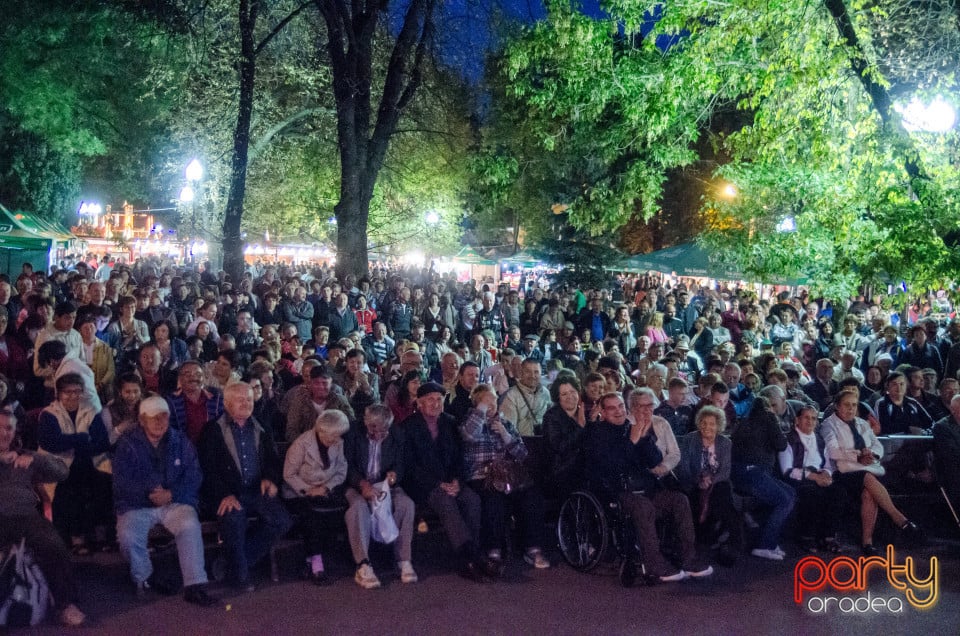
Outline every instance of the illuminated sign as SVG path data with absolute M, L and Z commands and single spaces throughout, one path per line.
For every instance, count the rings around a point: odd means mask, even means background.
M 909 605 L 919 610 L 931 609 L 939 600 L 939 561 L 937 557 L 930 557 L 928 576 L 921 578 L 912 557 L 905 557 L 903 564 L 897 564 L 893 545 L 887 547 L 886 558 L 879 556 L 861 557 L 857 560 L 844 556 L 834 558 L 827 562 L 817 556 L 807 556 L 798 561 L 794 570 L 794 600 L 797 605 L 804 605 L 804 592 L 816 594 L 829 588 L 838 593 L 862 592 L 867 589 L 870 572 L 874 570 L 884 573 L 890 585 L 904 596 L 874 597 L 868 592 L 866 596 L 811 596 L 805 600 L 807 609 L 816 614 L 827 613 L 832 606 L 844 613 L 860 613 L 888 611 L 894 613 L 902 613 L 904 608 L 904 597 Z

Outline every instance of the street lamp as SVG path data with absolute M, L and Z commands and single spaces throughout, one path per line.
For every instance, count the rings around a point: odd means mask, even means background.
M 926 132 L 943 133 L 948 132 L 955 126 L 957 117 L 954 107 L 941 96 L 937 96 L 928 105 L 915 96 L 906 106 L 896 105 L 895 110 L 901 114 L 904 128 L 911 132 L 921 131 Z
M 428 224 L 433 225 L 437 224 L 440 220 L 440 215 L 435 211 L 428 211 L 425 216 L 425 220 Z
M 195 158 L 190 161 L 185 170 L 185 176 L 188 182 L 194 183 L 199 181 L 203 176 L 203 168 L 200 162 Z
M 197 158 L 193 158 L 187 165 L 185 169 L 185 176 L 187 183 L 181 190 L 179 198 L 182 203 L 191 203 L 191 239 L 192 243 L 188 241 L 189 245 L 196 245 L 197 224 L 196 191 L 195 189 L 205 173 L 202 165 Z M 191 250 L 191 257 L 193 254 L 193 250 Z

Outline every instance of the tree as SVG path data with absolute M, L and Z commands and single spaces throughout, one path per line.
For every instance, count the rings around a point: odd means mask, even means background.
M 571 222 L 596 236 L 617 229 L 639 211 L 644 219 L 660 210 L 666 176 L 700 159 L 707 143 L 727 162 L 715 169 L 701 210 L 708 228 L 706 240 L 753 274 L 811 275 L 816 286 L 836 296 L 851 292 L 860 281 L 886 276 L 932 281 L 952 270 L 957 252 L 941 240 L 957 229 L 960 201 L 957 190 L 956 132 L 938 136 L 907 131 L 894 107 L 905 92 L 952 95 L 960 35 L 952 8 L 932 3 L 918 4 L 895 0 L 856 5 L 830 0 L 822 5 L 786 0 L 772 10 L 767 2 L 716 3 L 705 0 L 677 0 L 653 16 L 631 2 L 607 1 L 608 19 L 590 19 L 562 2 L 549 2 L 549 19 L 531 29 L 510 46 L 503 69 L 514 95 L 525 105 L 530 129 L 542 152 L 593 166 L 571 207 Z M 714 134 L 716 116 L 732 111 L 741 113 L 744 125 Z M 922 60 L 920 76 L 907 73 L 903 59 Z M 788 216 L 796 222 L 797 232 L 776 231 Z M 724 198 L 724 182 L 735 184 L 736 196 Z
M 608 270 L 615 270 L 622 259 L 622 254 L 612 246 L 573 227 L 566 223 L 565 219 L 559 219 L 560 230 L 557 235 L 538 238 L 529 252 L 544 262 L 559 265 L 558 271 L 551 276 L 551 284 L 557 286 L 567 285 L 583 289 L 607 287 L 611 276 Z
M 154 142 L 164 125 L 169 104 L 163 87 L 153 82 L 153 70 L 168 50 L 151 17 L 131 13 L 121 3 L 48 1 L 40 4 L 16 0 L 4 3 L 4 20 L 0 35 L 0 130 L 6 155 L 0 160 L 0 192 L 7 203 L 57 220 L 76 209 L 82 180 L 88 192 L 99 190 L 108 183 L 124 188 L 129 194 L 144 194 L 141 173 L 150 173 Z
M 340 164 L 340 186 L 339 199 L 334 209 L 337 222 L 337 275 L 366 274 L 368 259 L 368 226 L 370 207 L 377 179 L 383 166 L 392 135 L 420 85 L 434 27 L 436 0 L 410 0 L 403 11 L 398 13 L 400 27 L 390 48 L 386 71 L 377 94 L 374 87 L 374 60 L 377 38 L 388 35 L 382 26 L 393 4 L 386 0 L 368 0 L 349 3 L 342 0 L 315 0 L 326 27 L 326 52 L 331 73 L 337 116 L 337 133 Z
M 268 33 L 258 37 L 257 28 L 261 10 L 266 10 L 271 5 L 263 0 L 238 0 L 238 13 L 239 57 L 237 61 L 237 75 L 239 82 L 236 123 L 234 128 L 229 193 L 227 199 L 223 222 L 224 269 L 238 281 L 244 269 L 243 240 L 241 233 L 241 224 L 244 208 L 250 141 L 250 133 L 254 109 L 256 82 L 257 58 L 283 29 L 304 10 L 312 5 L 310 1 L 298 3 L 274 24 L 270 25 Z

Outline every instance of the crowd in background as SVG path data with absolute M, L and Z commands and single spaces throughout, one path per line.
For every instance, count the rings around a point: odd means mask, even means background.
M 106 258 L 41 273 L 25 264 L 17 279 L 0 281 L 0 492 L 21 493 L 0 506 L 1 527 L 27 522 L 62 583 L 55 596 L 65 625 L 83 622 L 70 587 L 69 557 L 120 544 L 138 592 L 163 591 L 146 554 L 147 531 L 157 523 L 176 536 L 187 601 L 210 605 L 198 519 L 217 518 L 227 549 L 209 569 L 252 591 L 250 568 L 297 522 L 306 544 L 305 578 L 328 583 L 322 554 L 330 549 L 321 516 L 331 509 L 343 509 L 359 586 L 369 589 L 381 585 L 366 552 L 371 539 L 393 543 L 400 580 L 416 582 L 410 548 L 420 507 L 435 511 L 458 557 L 458 572 L 476 581 L 499 577 L 512 513 L 521 524 L 524 559 L 538 570 L 550 567 L 543 537 L 545 504 L 584 486 L 618 501 L 634 525 L 647 569 L 665 582 L 710 575 L 712 568 L 695 544 L 712 545 L 719 563 L 733 565 L 743 537 L 732 493 L 752 495 L 767 511 L 750 551 L 757 558 L 783 560 L 784 524 L 795 514 L 799 546 L 837 553 L 842 502 L 857 502 L 863 553 L 877 554 L 872 535 L 882 509 L 907 539 L 919 539 L 920 529 L 894 506 L 884 484 L 882 436 L 933 435 L 941 466 L 918 460 L 909 473 L 920 481 L 940 480 L 955 497 L 960 489 L 960 322 L 936 293 L 900 313 L 883 308 L 882 299 L 854 298 L 840 307 L 789 290 L 765 300 L 742 288 L 664 284 L 660 278 L 619 276 L 602 288 L 550 287 L 521 275 L 518 287 L 458 281 L 430 270 L 373 268 L 368 276 L 337 278 L 332 268 L 252 265 L 242 278 L 143 259 L 125 267 Z M 42 525 L 23 489 L 35 482 L 48 506 L 53 529 Z M 667 518 L 680 552 L 663 555 L 655 521 Z M 376 508 L 388 495 L 393 527 Z M 530 476 L 531 449 L 543 456 Z

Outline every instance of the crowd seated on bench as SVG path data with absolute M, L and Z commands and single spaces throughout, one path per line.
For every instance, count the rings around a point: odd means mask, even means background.
M 960 496 L 959 322 L 915 316 L 906 342 L 878 304 L 852 301 L 836 335 L 825 308 L 806 296 L 762 300 L 744 290 L 670 286 L 646 277 L 620 278 L 608 289 L 547 288 L 536 281 L 480 287 L 430 270 L 374 270 L 370 277 L 338 279 L 328 267 L 253 267 L 241 280 L 149 259 L 92 270 L 81 262 L 46 274 L 27 269 L 13 282 L 0 278 L 0 541 L 25 536 L 56 589 L 57 608 L 64 625 L 82 624 L 70 571 L 71 559 L 119 546 L 138 596 L 174 591 L 155 575 L 147 538 L 158 524 L 174 536 L 187 602 L 213 606 L 206 573 L 248 592 L 256 588 L 256 566 L 286 534 L 303 537 L 303 577 L 321 585 L 332 582 L 324 560 L 337 548 L 353 559 L 356 585 L 369 590 L 382 584 L 369 559 L 370 540 L 392 543 L 399 581 L 417 583 L 412 551 L 416 522 L 425 516 L 442 528 L 462 576 L 479 582 L 498 578 L 514 549 L 537 571 L 551 567 L 547 511 L 577 488 L 619 502 L 634 528 L 647 569 L 666 582 L 711 575 L 710 561 L 733 567 L 741 554 L 781 561 L 786 543 L 833 553 L 843 549 L 842 516 L 855 509 L 861 552 L 874 555 L 879 510 L 890 519 L 899 539 L 919 541 L 921 530 L 890 493 L 938 482 L 954 504 Z M 223 545 L 208 564 L 200 528 L 203 520 L 216 522 Z M 332 541 L 331 516 L 346 525 L 350 551 Z M 760 532 L 744 532 L 742 498 L 748 498 Z M 521 529 L 515 545 L 511 520 Z

